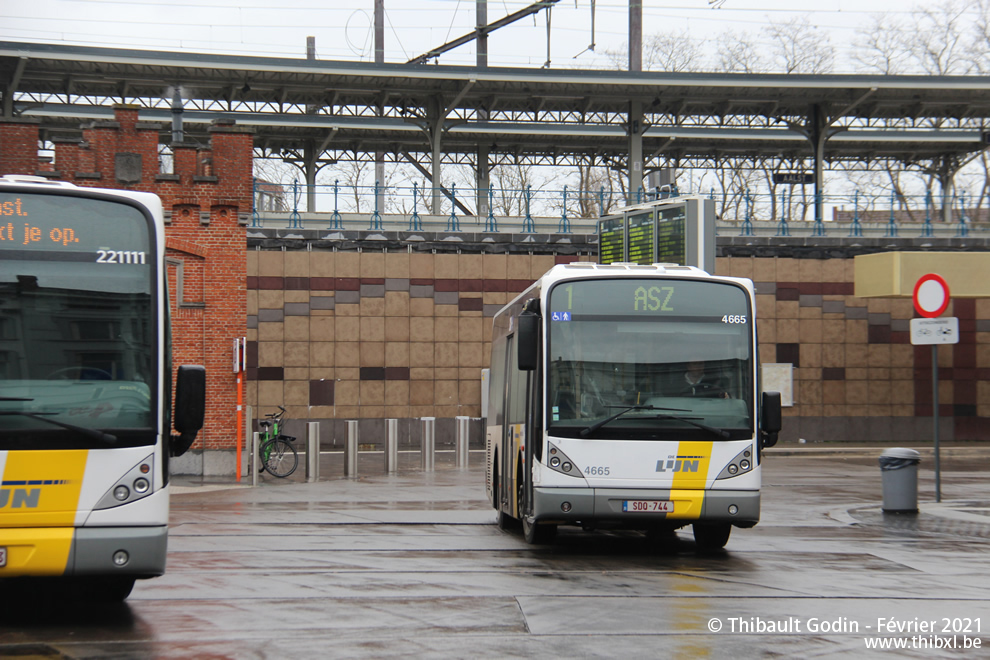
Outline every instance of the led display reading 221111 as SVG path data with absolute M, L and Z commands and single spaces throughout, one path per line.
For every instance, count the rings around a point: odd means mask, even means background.
M 72 206 L 70 198 L 53 195 L 16 195 L 0 193 L 0 249 L 8 259 L 26 258 L 61 261 L 86 261 L 107 265 L 148 265 L 147 231 L 142 222 L 124 221 L 94 222 L 93 214 L 80 212 L 81 208 L 106 211 L 113 207 L 117 217 L 122 213 L 133 218 L 137 213 L 118 204 L 100 203 L 84 206 Z

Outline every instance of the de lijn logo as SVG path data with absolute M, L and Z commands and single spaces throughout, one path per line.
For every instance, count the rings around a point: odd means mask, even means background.
M 0 488 L 0 509 L 18 509 L 25 508 L 34 509 L 38 508 L 40 503 L 41 488 L 32 486 L 53 485 L 62 485 L 70 483 L 65 480 L 33 480 L 31 481 L 3 481 Z
M 655 471 L 660 473 L 669 472 L 675 473 L 680 472 L 690 472 L 695 473 L 699 472 L 700 460 L 705 457 L 699 456 L 671 456 L 665 461 L 662 459 L 657 461 L 656 467 Z

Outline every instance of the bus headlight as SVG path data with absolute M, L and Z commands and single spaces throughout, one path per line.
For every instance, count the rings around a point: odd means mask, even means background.
M 148 496 L 153 492 L 153 477 L 149 476 L 153 474 L 154 456 L 150 455 L 130 469 L 113 484 L 109 488 L 95 506 L 94 510 L 108 509 L 130 503 Z
M 123 566 L 127 564 L 129 560 L 129 554 L 124 550 L 117 550 L 113 555 L 112 559 L 113 563 L 117 566 Z
M 560 448 L 551 443 L 548 443 L 549 460 L 546 463 L 547 467 L 556 472 L 571 477 L 583 477 L 582 473 Z
M 726 479 L 742 475 L 752 470 L 754 466 L 750 458 L 752 454 L 751 449 L 745 449 L 739 453 L 728 462 L 716 478 L 717 480 Z

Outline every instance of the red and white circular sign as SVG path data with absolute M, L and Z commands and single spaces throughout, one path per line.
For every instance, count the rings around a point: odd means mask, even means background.
M 931 273 L 920 277 L 914 289 L 913 298 L 914 307 L 921 316 L 928 318 L 935 318 L 941 315 L 946 309 L 950 301 L 950 291 L 947 282 L 937 274 Z

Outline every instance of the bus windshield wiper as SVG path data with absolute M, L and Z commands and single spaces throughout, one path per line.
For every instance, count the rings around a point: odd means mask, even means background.
M 688 412 L 687 410 L 681 409 L 663 408 L 650 405 L 637 405 L 625 408 L 617 413 L 598 422 L 580 431 L 581 437 L 587 437 L 600 429 L 607 424 L 634 410 L 658 410 Z M 714 434 L 723 439 L 730 439 L 730 433 L 724 430 L 701 423 L 688 418 L 676 415 L 657 415 L 649 417 L 652 419 L 668 419 L 681 421 Z
M 586 437 L 600 429 L 605 425 L 634 410 L 659 410 L 670 411 L 689 412 L 684 409 L 665 408 L 646 404 L 644 405 L 636 405 L 627 407 L 617 413 L 597 422 L 579 432 L 582 437 Z
M 45 417 L 45 415 L 53 415 L 58 413 L 33 413 L 21 411 L 0 411 L 0 415 L 15 415 L 24 416 L 54 425 L 62 428 L 80 433 L 88 437 L 99 440 L 107 444 L 116 444 L 117 440 L 116 436 L 96 429 L 79 426 Z
M 701 423 L 689 418 L 673 415 L 659 415 L 651 417 L 654 419 L 669 419 L 682 421 L 703 430 L 713 433 L 723 439 L 730 439 L 730 434 L 728 431 Z

